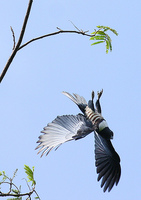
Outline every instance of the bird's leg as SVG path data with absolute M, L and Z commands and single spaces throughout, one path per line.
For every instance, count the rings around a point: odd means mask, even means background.
M 92 91 L 91 97 L 92 99 L 88 101 L 88 107 L 91 108 L 95 113 L 94 102 L 93 104 L 94 95 L 94 91 Z
M 92 92 L 92 102 L 94 98 L 95 95 L 93 90 Z
M 91 96 L 92 94 L 92 107 L 94 112 L 95 112 L 94 103 L 93 104 L 94 97 L 95 95 L 93 90 Z
M 98 98 L 96 102 L 96 106 L 98 113 L 101 113 L 101 110 L 100 101 L 99 101 L 102 95 L 103 91 L 103 89 L 99 92 L 97 92 L 97 94 Z
M 98 97 L 98 101 L 101 97 L 103 92 L 103 88 L 100 92 L 97 92 Z

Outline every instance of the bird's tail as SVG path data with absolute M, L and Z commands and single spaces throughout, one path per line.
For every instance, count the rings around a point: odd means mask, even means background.
M 85 109 L 87 105 L 87 103 L 85 99 L 84 98 L 84 97 L 77 95 L 79 94 L 74 94 L 73 92 L 73 97 L 70 93 L 63 91 L 62 93 L 65 95 L 75 103 L 80 109 L 83 113 L 85 113 Z

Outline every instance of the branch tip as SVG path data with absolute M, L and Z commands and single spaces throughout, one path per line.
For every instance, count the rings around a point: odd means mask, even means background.
M 14 50 L 16 45 L 15 36 L 14 31 L 11 25 L 10 28 L 12 33 L 13 41 L 13 46 L 12 50 Z
M 58 27 L 55 28 L 59 29 L 57 30 L 64 31 Z

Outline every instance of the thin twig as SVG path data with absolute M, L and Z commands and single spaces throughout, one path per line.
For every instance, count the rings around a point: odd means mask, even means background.
M 58 30 L 60 30 L 52 33 L 51 33 L 38 37 L 32 39 L 21 46 L 20 46 L 18 50 L 20 50 L 24 47 L 31 43 L 32 42 L 37 41 L 35 40 L 43 39 L 43 38 L 55 35 L 62 33 L 74 33 L 84 35 L 90 37 L 94 36 L 95 35 L 87 34 L 86 35 L 87 30 L 86 32 L 78 31 L 64 30 L 61 29 L 57 27 Z
M 5 75 L 8 69 L 16 54 L 19 48 L 19 47 L 21 44 L 25 31 L 27 23 L 31 9 L 33 1 L 34 0 L 29 0 L 27 11 L 25 16 L 23 24 L 19 38 L 19 39 L 13 51 L 6 64 L 1 74 L 0 78 L 0 82 L 1 82 Z
M 23 179 L 25 180 L 28 187 L 31 192 L 31 189 L 29 185 L 27 180 L 24 178 Z
M 85 33 L 90 32 L 87 30 L 88 31 L 83 31 L 83 30 L 78 28 L 73 22 L 69 20 L 76 29 L 80 32 Z
M 12 182 L 2 182 L 1 185 L 4 184 L 9 184 L 11 188 L 12 185 L 13 186 L 19 191 L 18 187 Z M 1 191 L 0 193 L 2 193 Z M 10 193 L 9 191 L 8 193 Z M 6 194 L 7 194 L 7 193 L 6 192 Z
M 15 36 L 13 28 L 10 26 L 11 32 L 12 32 L 13 42 L 13 46 L 12 50 L 14 50 L 16 45 Z
M 7 71 L 15 56 L 18 51 L 22 49 L 22 48 L 35 41 L 40 39 L 44 39 L 43 38 L 55 35 L 62 33 L 72 33 L 84 35 L 90 37 L 96 36 L 95 35 L 87 34 L 88 31 L 79 30 L 75 25 L 71 22 L 76 29 L 78 30 L 75 31 L 74 29 L 73 31 L 69 30 L 63 30 L 57 27 L 58 31 L 51 33 L 38 37 L 32 39 L 25 43 L 26 44 L 21 45 L 24 34 L 26 27 L 29 16 L 31 9 L 33 1 L 34 0 L 29 0 L 29 2 L 25 17 L 22 28 L 17 44 L 16 44 L 12 47 L 14 48 L 12 53 L 7 62 L 0 76 L 0 84 L 3 79 Z M 13 36 L 13 40 L 15 44 L 15 37 L 13 29 L 11 29 Z
M 76 29 L 80 32 L 80 28 L 79 30 L 78 28 L 73 22 L 69 20 Z
M 9 193 L 10 194 L 12 190 L 12 179 L 10 179 L 10 186 L 8 194 Z
M 26 193 L 20 193 L 16 194 L 12 193 L 11 194 L 12 188 L 13 185 L 17 190 L 19 193 L 19 190 L 17 186 L 12 182 L 12 179 L 10 179 L 10 182 L 4 182 L 1 184 L 5 184 L 3 183 L 11 185 L 10 186 L 9 191 L 6 193 L 4 193 L 0 191 L 0 196 L 2 197 L 6 196 L 4 197 L 9 196 L 18 197 L 27 196 L 31 196 L 35 191 L 36 195 L 38 193 L 34 190 L 36 189 L 34 188 L 30 191 Z
M 37 192 L 34 190 L 34 191 L 37 196 L 39 200 L 41 200 Z

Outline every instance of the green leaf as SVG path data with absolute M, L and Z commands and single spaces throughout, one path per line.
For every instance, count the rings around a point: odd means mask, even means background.
M 96 32 L 96 34 L 102 35 L 106 35 L 104 31 L 103 31 L 100 30 Z
M 99 30 L 91 33 L 93 35 L 99 35 L 97 34 L 101 35 L 105 35 L 104 31 Z
M 0 176 L 5 175 L 5 171 L 0 171 Z
M 12 189 L 12 193 L 13 192 L 16 194 L 20 194 L 20 191 L 15 189 Z
M 107 26 L 97 26 L 98 30 L 96 32 L 96 30 L 92 33 L 90 33 L 94 35 L 89 39 L 92 40 L 101 40 L 96 42 L 95 42 L 90 45 L 93 45 L 101 43 L 106 42 L 106 53 L 108 53 L 110 49 L 111 52 L 112 50 L 112 41 L 109 35 L 105 33 L 105 32 L 109 30 L 110 31 L 114 33 L 115 35 L 119 35 L 118 34 L 116 30 L 111 28 Z
M 112 31 L 115 35 L 119 35 L 118 34 L 116 30 L 111 28 L 107 26 L 97 26 L 97 28 L 104 29 L 104 32 L 109 30 Z
M 99 41 L 91 44 L 92 45 L 99 44 L 100 43 L 104 43 L 106 41 Z
M 94 36 L 89 39 L 91 40 L 105 40 L 107 38 L 104 36 Z
M 110 40 L 109 43 L 110 51 L 112 51 L 112 45 Z
M 0 170 L 0 176 L 2 176 L 2 172 Z
M 34 168 L 33 166 L 31 170 L 30 167 L 26 165 L 23 165 L 26 167 L 24 167 L 26 175 L 27 173 L 28 182 L 30 182 L 31 180 L 32 184 L 32 185 L 36 185 L 36 183 L 33 176 L 34 174 Z
M 118 34 L 116 30 L 115 29 L 111 29 L 110 27 L 110 31 L 111 31 L 116 35 L 118 36 Z
M 95 32 L 90 33 L 93 35 L 97 34 L 96 33 L 96 30 Z
M 108 53 L 109 49 L 109 42 L 110 41 L 106 40 L 106 53 Z

